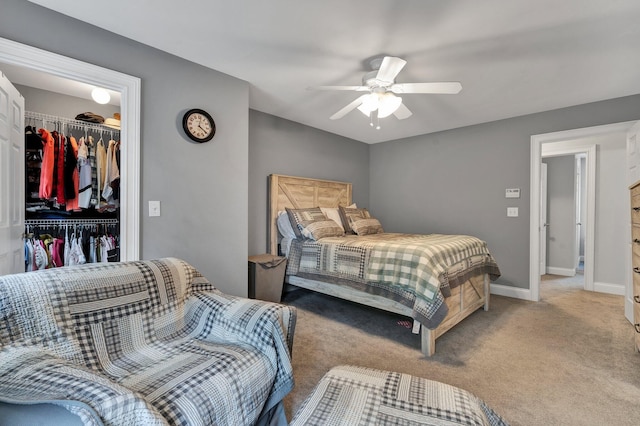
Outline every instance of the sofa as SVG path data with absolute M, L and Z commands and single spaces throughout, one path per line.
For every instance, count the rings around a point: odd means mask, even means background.
M 286 423 L 282 400 L 293 388 L 291 352 L 296 316 L 295 307 L 232 296 L 221 292 L 188 263 L 173 257 L 155 260 L 93 264 L 0 276 L 0 400 L 4 407 L 21 408 L 28 414 L 30 408 L 51 406 L 89 425 L 245 425 Z

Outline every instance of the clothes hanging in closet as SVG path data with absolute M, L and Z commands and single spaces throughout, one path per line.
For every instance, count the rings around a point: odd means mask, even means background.
M 58 129 L 50 131 L 43 127 L 35 132 L 32 126 L 25 128 L 25 142 L 35 148 L 39 142 L 42 149 L 27 150 L 27 189 L 27 212 L 39 212 L 52 209 L 70 212 L 78 212 L 89 209 L 94 209 L 99 213 L 107 211 L 114 212 L 119 208 L 119 143 L 112 139 L 108 140 L 108 150 L 102 137 L 94 147 L 93 136 L 82 137 L 79 141 L 70 133 L 65 135 Z M 29 187 L 30 181 L 37 182 Z
M 66 210 L 69 211 L 78 211 L 80 210 L 78 202 L 79 182 L 78 159 L 78 146 L 74 137 L 70 135 L 67 138 L 67 142 L 65 148 L 66 153 L 65 156 L 65 188 Z
M 89 208 L 92 196 L 92 175 L 91 166 L 89 158 L 89 150 L 87 144 L 94 139 L 90 135 L 86 143 L 84 136 L 79 140 L 78 155 L 78 189 L 78 208 L 85 209 Z
M 55 158 L 53 174 L 53 192 L 56 204 L 60 205 L 64 205 L 66 201 L 65 197 L 64 182 L 64 168 L 65 160 L 64 145 L 66 138 L 57 131 L 53 131 L 52 135 L 54 139 L 54 156 Z
M 24 237 L 25 271 L 29 271 L 82 264 L 86 263 L 113 262 L 119 261 L 119 241 L 117 225 L 106 225 L 95 224 L 91 225 L 74 225 L 28 226 Z
M 54 146 L 55 142 L 52 135 L 45 129 L 42 128 L 38 131 L 41 137 L 43 148 L 42 161 L 40 177 L 39 197 L 42 199 L 48 199 L 52 197 L 53 183 L 53 174 L 55 157 L 54 156 L 55 148 Z

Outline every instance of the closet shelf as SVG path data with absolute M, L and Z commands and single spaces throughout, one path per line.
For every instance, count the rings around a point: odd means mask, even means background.
M 102 224 L 100 225 L 118 224 L 119 220 L 114 218 L 108 219 L 68 219 L 26 219 L 24 222 L 25 225 L 35 226 L 66 225 L 79 225 Z
M 79 120 L 52 115 L 29 111 L 25 111 L 25 120 L 33 120 L 41 122 L 43 128 L 47 128 L 46 123 L 65 125 L 80 130 L 91 130 L 97 132 L 109 132 L 112 134 L 119 134 L 120 130 L 96 123 L 92 123 Z M 26 126 L 29 123 L 25 123 Z

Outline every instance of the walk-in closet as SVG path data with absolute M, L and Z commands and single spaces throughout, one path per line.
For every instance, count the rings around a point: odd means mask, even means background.
M 25 226 L 24 235 L 26 271 L 89 263 L 120 261 L 120 172 L 120 114 L 118 105 L 99 105 L 88 100 L 31 87 L 17 86 L 25 99 Z

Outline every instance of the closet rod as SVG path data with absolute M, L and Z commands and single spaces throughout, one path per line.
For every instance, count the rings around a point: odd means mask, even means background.
M 36 226 L 40 225 L 42 226 L 61 225 L 85 225 L 100 224 L 105 225 L 116 224 L 120 223 L 118 219 L 25 219 L 25 225 Z
M 83 121 L 41 113 L 29 111 L 25 111 L 25 119 L 28 119 L 42 121 L 42 126 L 46 127 L 45 123 L 56 124 L 58 123 L 67 125 L 86 130 L 92 130 L 98 132 L 111 132 L 111 134 L 117 133 L 119 136 L 120 130 L 116 129 L 96 123 L 91 123 Z

